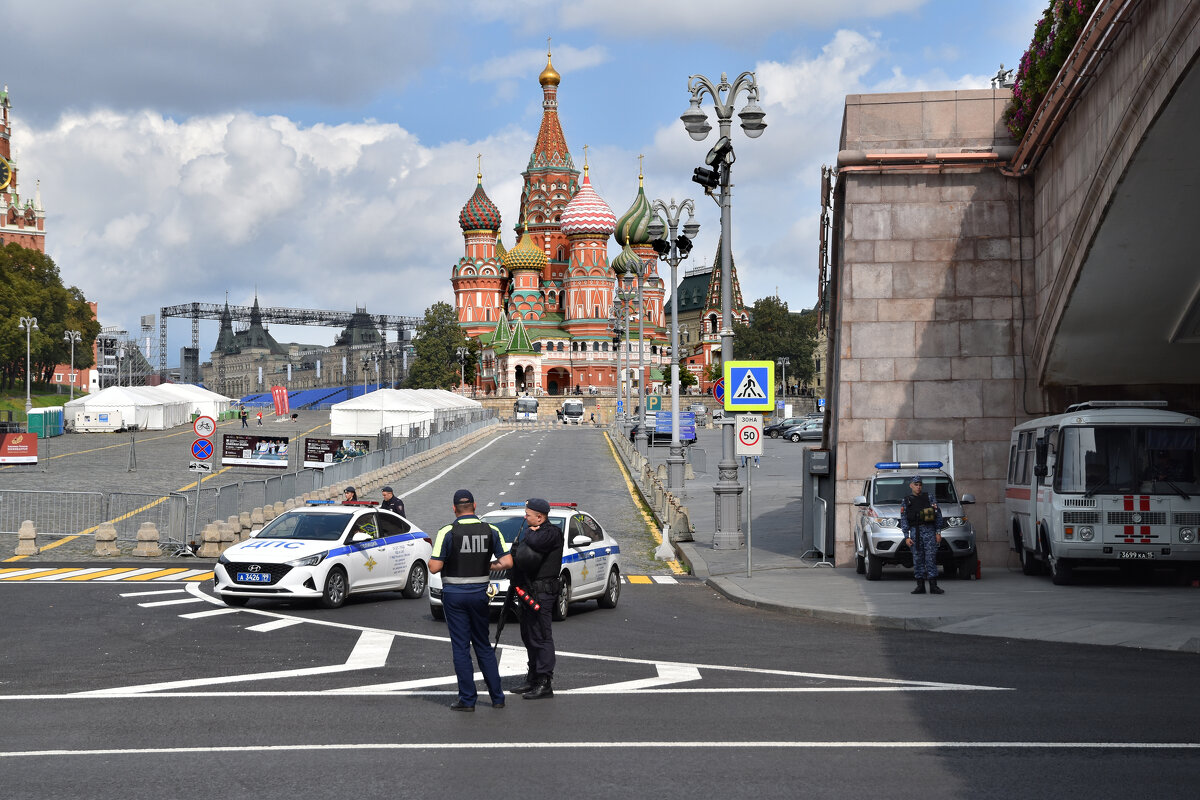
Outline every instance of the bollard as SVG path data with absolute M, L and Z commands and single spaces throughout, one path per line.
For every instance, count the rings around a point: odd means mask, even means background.
M 692 464 L 689 462 L 685 464 L 685 469 L 684 480 L 695 480 L 696 476 Z
M 116 556 L 121 554 L 116 544 L 117 533 L 114 525 L 110 522 L 103 522 L 98 527 L 95 536 L 95 543 L 93 553 L 94 556 Z
M 218 558 L 221 552 L 220 543 L 220 532 L 216 523 L 210 523 L 204 527 L 201 536 L 202 543 L 197 555 L 203 558 Z
M 689 542 L 693 541 L 692 528 L 686 506 L 680 505 L 676 523 L 671 530 L 671 539 L 675 542 Z
M 227 522 L 217 522 L 216 525 L 219 532 L 220 542 L 220 550 L 223 552 L 235 543 L 235 528 Z
M 15 555 L 22 556 L 35 555 L 40 551 L 36 544 L 36 531 L 32 520 L 25 520 L 20 526 L 18 534 L 18 544 L 15 551 Z
M 132 556 L 143 557 L 158 557 L 162 555 L 162 551 L 159 545 L 159 534 L 154 522 L 142 522 L 137 532 L 137 543 L 132 552 Z
M 239 513 L 239 522 L 240 534 L 239 539 L 242 540 L 249 538 L 249 533 L 253 528 L 253 524 L 250 512 L 244 512 Z
M 667 480 L 668 476 L 667 466 L 664 462 L 664 464 L 659 464 L 656 472 L 656 476 L 658 480 L 663 481 Z

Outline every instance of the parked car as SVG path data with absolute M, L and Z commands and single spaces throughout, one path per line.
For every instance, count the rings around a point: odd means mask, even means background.
M 800 425 L 807 421 L 807 417 L 787 417 L 764 427 L 763 434 L 771 438 L 780 438 L 787 429 Z
M 782 437 L 794 442 L 798 442 L 804 440 L 820 440 L 823 435 L 823 419 L 811 419 L 787 429 L 783 432 Z
M 696 416 L 696 421 L 699 423 L 705 419 L 709 412 L 708 407 L 702 403 L 693 403 L 688 405 L 686 410 L 693 412 Z
M 854 501 L 857 511 L 854 527 L 854 539 L 857 573 L 865 575 L 867 580 L 879 580 L 885 565 L 896 565 L 912 569 L 912 552 L 905 543 L 899 520 L 900 501 L 912 491 L 908 484 L 912 475 L 922 476 L 924 490 L 933 494 L 943 516 L 942 542 L 938 549 L 937 560 L 947 577 L 969 578 L 976 573 L 978 561 L 975 531 L 964 510 L 964 506 L 976 502 L 972 494 L 958 495 L 952 477 L 941 469 L 917 468 L 915 464 L 891 466 L 897 462 L 884 462 L 876 465 L 876 473 L 864 482 L 862 495 L 857 496 Z
M 615 608 L 620 596 L 621 560 L 619 543 L 605 531 L 591 514 L 578 509 L 574 503 L 551 503 L 549 520 L 564 532 L 565 540 L 560 579 L 560 591 L 551 616 L 556 622 L 565 619 L 571 602 L 595 599 L 601 608 Z M 524 503 L 501 503 L 501 508 L 482 515 L 481 519 L 499 528 L 506 542 L 511 545 L 524 522 Z M 508 591 L 508 570 L 496 570 L 491 573 L 489 585 L 490 606 L 497 611 L 502 607 Z M 444 620 L 441 574 L 430 575 L 429 598 L 431 615 L 436 620 Z
M 339 608 L 352 593 L 395 590 L 412 599 L 424 596 L 428 580 L 428 563 L 432 550 L 430 537 L 397 513 L 374 508 L 372 503 L 337 505 L 313 501 L 312 505 L 286 511 L 246 539 L 225 549 L 214 568 L 215 591 L 228 606 L 243 606 L 251 599 L 273 600 L 316 599 L 327 608 Z

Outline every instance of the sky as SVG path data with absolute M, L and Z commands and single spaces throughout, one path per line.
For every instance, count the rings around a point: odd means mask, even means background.
M 689 179 L 717 137 L 693 142 L 678 118 L 688 107 L 688 76 L 755 73 L 768 129 L 749 140 L 735 124 L 731 242 L 745 302 L 776 294 L 795 312 L 816 302 L 820 168 L 835 163 L 846 94 L 986 88 L 1002 62 L 1012 68 L 1024 50 L 1048 0 L 857 0 L 745 0 L 736 4 L 703 0 L 439 0 L 212 0 L 198 5 L 142 0 L 103 4 L 82 0 L 0 1 L 11 35 L 0 53 L 0 81 L 10 89 L 13 148 L 23 201 L 39 191 L 47 216 L 47 249 L 65 281 L 99 304 L 100 324 L 138 332 L 140 316 L 190 302 L 264 305 L 419 316 L 435 301 L 453 302 L 450 272 L 464 250 L 457 214 L 474 191 L 479 163 L 485 189 L 502 214 L 504 245 L 512 247 L 522 179 L 542 117 L 541 73 L 549 46 L 560 75 L 559 118 L 577 168 L 587 155 L 593 187 L 619 217 L 636 199 L 640 154 L 649 199 L 695 199 L 700 232 L 684 270 L 712 263 L 719 233 L 720 209 Z M 337 335 L 334 329 L 271 326 L 276 339 L 326 345 Z M 168 320 L 168 363 L 175 366 L 191 332 L 187 319 Z M 216 322 L 200 324 L 201 360 L 215 344 Z

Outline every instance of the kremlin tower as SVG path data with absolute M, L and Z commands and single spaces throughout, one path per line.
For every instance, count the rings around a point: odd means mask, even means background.
M 34 199 L 22 201 L 18 192 L 18 167 L 11 151 L 11 132 L 9 92 L 6 85 L 0 95 L 0 200 L 3 217 L 0 221 L 0 245 L 12 243 L 45 253 L 45 214 L 39 191 L 35 191 Z

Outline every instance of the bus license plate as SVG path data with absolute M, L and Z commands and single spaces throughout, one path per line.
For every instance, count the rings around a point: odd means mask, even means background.
M 239 572 L 236 575 L 236 581 L 240 583 L 271 583 L 271 573 L 261 573 Z
M 1154 559 L 1154 553 L 1149 551 L 1131 551 L 1123 550 L 1118 553 L 1119 559 Z

